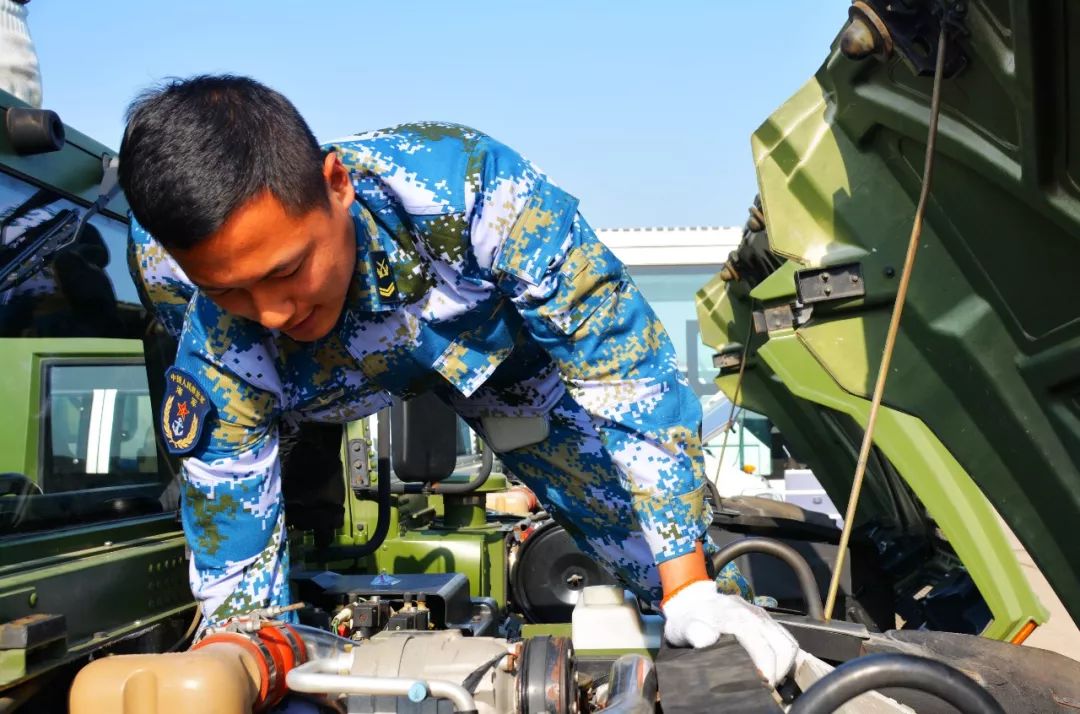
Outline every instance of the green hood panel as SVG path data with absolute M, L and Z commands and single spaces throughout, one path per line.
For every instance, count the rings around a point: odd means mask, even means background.
M 931 198 L 875 442 L 911 486 L 972 574 L 994 614 L 995 637 L 1022 611 L 1036 621 L 1044 617 L 1003 539 L 989 504 L 1001 514 L 1038 563 L 1075 619 L 1080 613 L 1080 550 L 1074 547 L 1074 524 L 1080 521 L 1080 195 L 1080 120 L 1068 111 L 1080 103 L 1080 53 L 1067 52 L 1070 37 L 1080 37 L 1080 7 L 1070 2 L 970 2 L 961 44 L 968 66 L 945 84 Z M 817 75 L 764 123 L 752 138 L 772 269 L 755 271 L 763 240 L 734 254 L 735 281 L 718 278 L 698 293 L 703 339 L 718 349 L 746 340 L 751 312 L 796 305 L 796 271 L 858 262 L 866 295 L 795 309 L 754 336 L 742 393 L 745 406 L 769 414 L 839 503 L 845 503 L 854 467 L 850 444 L 838 442 L 822 419 L 823 407 L 864 423 L 917 200 L 928 123 L 931 77 L 916 77 L 902 58 L 853 60 L 841 54 L 838 41 Z M 888 512 L 872 469 L 857 521 Z M 730 373 L 717 381 L 730 397 L 737 377 Z

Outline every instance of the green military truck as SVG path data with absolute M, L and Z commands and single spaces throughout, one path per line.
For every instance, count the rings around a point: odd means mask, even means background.
M 77 241 L 58 250 L 51 242 L 74 229 L 72 221 L 97 199 L 111 151 L 46 114 L 22 107 L 14 97 L 1 95 L 6 122 L 0 137 L 0 286 L 0 498 L 0 710 L 13 710 L 30 700 L 39 711 L 63 706 L 66 684 L 77 666 L 106 652 L 159 651 L 178 645 L 195 611 L 187 584 L 184 540 L 178 524 L 174 464 L 163 457 L 154 434 L 143 339 L 151 327 L 126 268 L 126 207 L 121 196 L 88 220 Z
M 962 199 L 931 214 L 932 279 L 911 295 L 915 318 L 896 359 L 917 366 L 890 395 L 834 619 L 823 621 L 821 606 L 840 533 L 828 517 L 765 499 L 715 497 L 714 537 L 723 546 L 715 565 L 736 558 L 807 655 L 777 692 L 767 688 L 738 644 L 728 637 L 709 650 L 675 652 L 661 645 L 661 618 L 644 610 L 576 549 L 566 533 L 535 508 L 508 514 L 489 507 L 511 482 L 450 411 L 425 396 L 347 426 L 309 425 L 282 465 L 299 625 L 286 627 L 258 610 L 207 631 L 201 626 L 187 586 L 188 565 L 178 518 L 178 464 L 162 450 L 153 419 L 174 344 L 144 309 L 127 272 L 124 197 L 109 197 L 112 152 L 42 112 L 0 94 L 0 531 L 0 712 L 79 712 L 265 711 L 288 694 L 287 705 L 336 712 L 648 712 L 751 711 L 832 711 L 862 667 L 875 668 L 874 686 L 909 685 L 871 703 L 879 711 L 994 711 L 986 692 L 1006 711 L 1065 711 L 1080 699 L 1080 665 L 1056 654 L 1010 644 L 1047 617 L 1003 540 L 995 507 L 1048 567 L 1070 607 L 1072 571 L 1060 534 L 1068 523 L 1069 427 L 1075 382 L 1065 361 L 1076 316 L 1060 273 L 1049 301 L 993 302 L 969 325 L 962 309 L 934 316 L 934 288 L 950 285 L 948 303 L 961 307 L 996 294 L 1039 295 L 1036 258 L 1012 261 L 1020 287 L 971 287 L 948 216 L 975 220 Z M 938 3 L 859 3 L 818 76 L 754 135 L 763 200 L 728 266 L 699 294 L 702 337 L 717 351 L 718 385 L 732 400 L 768 416 L 840 504 L 865 413 L 867 382 L 897 263 L 891 237 L 908 219 L 929 79 L 918 76 L 934 53 Z M 1069 83 L 1006 82 L 1033 54 L 1032 28 L 1069 27 L 1062 8 L 1001 0 L 950 18 L 964 56 L 946 117 L 941 199 L 977 195 L 997 212 L 979 236 L 1020 217 L 1039 226 L 1037 254 L 1046 257 L 1073 236 L 1068 203 L 1041 202 L 1033 184 L 1019 183 L 1020 203 L 992 191 L 1029 159 L 1021 149 L 993 154 L 997 173 L 982 171 L 994 110 L 1039 90 L 1044 99 Z M 1012 313 L 1046 339 L 1028 351 L 1050 391 L 1038 398 L 1019 393 L 1000 360 L 1018 360 L 1017 353 L 994 350 Z M 814 289 L 843 276 L 866 284 L 864 295 Z M 1023 442 L 1044 468 L 1024 472 L 1011 445 Z M 1028 427 L 1003 438 L 994 419 Z M 945 367 L 932 358 L 936 349 L 953 355 Z M 950 709 L 918 689 L 937 693 L 957 706 Z M 1068 262 L 1041 263 L 1061 273 Z M 875 46 L 893 28 L 889 48 Z

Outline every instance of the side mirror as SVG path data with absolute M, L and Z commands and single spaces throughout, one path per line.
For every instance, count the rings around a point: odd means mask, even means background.
M 391 461 L 394 473 L 400 481 L 416 483 L 434 483 L 446 478 L 455 471 L 457 456 L 457 417 L 454 411 L 433 393 L 428 393 L 406 400 L 394 398 L 391 408 Z

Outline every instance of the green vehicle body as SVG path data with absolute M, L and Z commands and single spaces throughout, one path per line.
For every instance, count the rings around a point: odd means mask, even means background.
M 1079 28 L 1068 4 L 998 0 L 969 4 L 961 48 L 969 58 L 966 69 L 943 83 L 942 110 L 930 203 L 873 443 L 912 489 L 974 581 L 993 614 L 984 636 L 1011 640 L 1028 622 L 1043 623 L 1048 615 L 1029 586 L 997 518 L 999 513 L 1040 567 L 1075 620 L 1080 613 L 1080 554 L 1074 546 L 1074 531 L 1080 511 L 1080 321 L 1075 261 L 1080 233 L 1080 157 L 1073 99 L 1080 96 L 1080 76 L 1064 53 Z M 720 274 L 697 293 L 703 341 L 733 358 L 750 342 L 740 400 L 748 408 L 768 415 L 838 504 L 846 504 L 918 195 L 928 126 L 931 77 L 914 75 L 898 52 L 885 61 L 847 58 L 838 39 L 818 73 L 759 127 L 751 139 L 765 224 L 750 226 L 745 238 L 777 267 L 758 283 Z M 798 281 L 821 276 L 807 271 L 859 264 L 860 294 L 815 302 L 809 315 L 797 292 Z M 889 517 L 881 460 L 871 463 L 855 528 Z M 727 367 L 716 382 L 731 397 L 737 388 L 737 368 Z M 761 331 L 751 328 L 756 311 Z
M 0 649 L 0 690 L 15 690 L 15 685 L 31 680 L 49 681 L 41 675 L 83 662 L 92 653 L 106 650 L 121 641 L 153 631 L 166 633 L 163 623 L 190 621 L 194 607 L 187 584 L 185 548 L 175 512 L 117 518 L 99 512 L 95 517 L 75 519 L 66 527 L 15 529 L 0 534 L 0 624 L 32 615 L 64 613 L 64 636 L 41 647 Z M 46 369 L 48 365 L 143 364 L 143 343 L 128 339 L 2 337 L 0 347 L 0 472 L 21 474 L 40 485 L 44 471 L 42 448 Z M 101 155 L 111 153 L 102 145 L 67 127 L 67 143 L 61 151 L 21 157 L 12 150 L 6 132 L 0 132 L 0 160 L 5 176 L 47 189 L 84 206 L 96 198 L 102 170 Z M 105 213 L 108 220 L 125 221 L 126 204 L 118 197 Z M 5 108 L 19 105 L 18 101 L 0 93 L 0 102 Z M 72 492 L 72 500 L 93 497 Z

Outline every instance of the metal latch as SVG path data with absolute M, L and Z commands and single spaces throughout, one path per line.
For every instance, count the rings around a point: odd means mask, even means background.
M 800 302 L 807 305 L 816 303 L 857 298 L 865 296 L 866 291 L 860 263 L 847 264 L 799 271 L 795 274 L 796 293 Z

